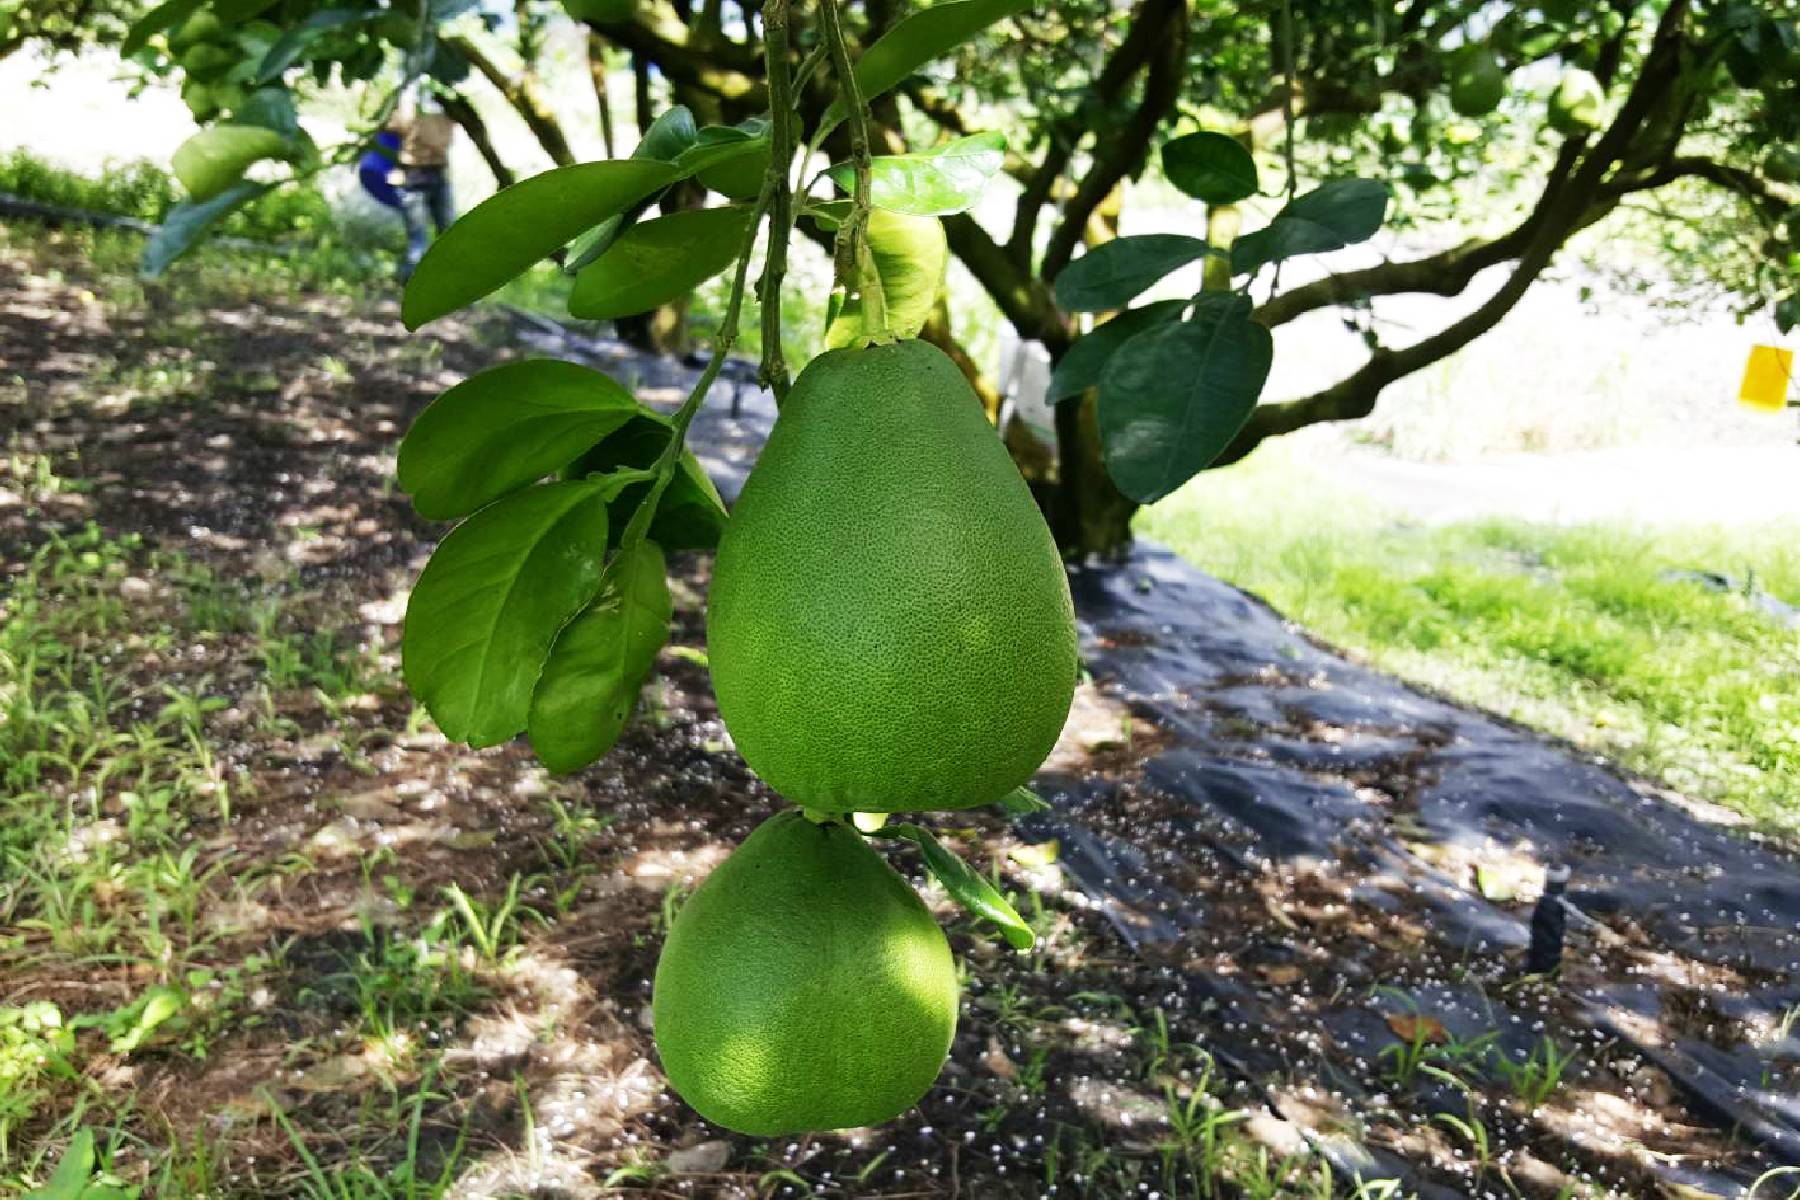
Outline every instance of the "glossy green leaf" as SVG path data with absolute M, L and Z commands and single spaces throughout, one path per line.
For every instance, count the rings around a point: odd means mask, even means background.
M 1232 248 L 1232 269 L 1235 274 L 1248 274 L 1267 264 L 1299 255 L 1329 252 L 1368 239 L 1383 226 L 1391 194 L 1387 184 L 1374 180 L 1354 178 L 1330 181 L 1290 202 L 1263 228 L 1238 238 Z
M 233 110 L 231 120 L 234 125 L 255 126 L 273 130 L 299 143 L 306 138 L 300 126 L 292 93 L 285 87 L 277 85 L 260 88 L 253 92 L 246 102 Z
M 960 905 L 975 915 L 996 925 L 1011 946 L 1018 950 L 1030 950 L 1035 942 L 1035 935 L 1029 926 L 989 882 L 941 844 L 929 830 L 913 823 L 887 824 L 873 835 L 910 841 L 919 847 L 928 870 Z
M 865 103 L 883 94 L 928 63 L 939 58 L 998 21 L 1031 8 L 1031 0 L 954 0 L 918 10 L 898 22 L 864 51 L 857 60 L 854 70 Z M 832 103 L 820 126 L 828 131 L 843 120 L 847 111 L 841 100 Z
M 1119 309 L 1168 274 L 1207 255 L 1210 246 L 1202 239 L 1176 234 L 1151 234 L 1121 237 L 1095 247 L 1063 269 L 1054 281 L 1057 304 L 1067 312 Z
M 418 580 L 409 601 L 402 643 L 404 679 L 449 739 L 479 748 L 505 741 L 526 727 L 532 693 L 560 628 L 593 599 L 601 582 L 608 526 L 609 483 L 603 479 L 549 484 L 510 494 L 467 519 L 440 543 Z
M 975 204 L 987 184 L 1004 164 L 1005 134 L 995 131 L 956 139 L 930 151 L 917 154 L 874 157 L 870 169 L 870 200 L 875 207 L 914 216 L 943 216 L 965 211 Z M 831 167 L 830 176 L 847 194 L 854 190 L 854 168 L 850 163 Z
M 682 176 L 671 164 L 640 160 L 611 160 L 554 169 L 505 188 L 462 216 L 432 244 L 406 287 L 402 307 L 403 322 L 411 330 L 483 297 L 594 226 L 623 211 L 642 198 Z
M 686 106 L 676 105 L 657 115 L 632 152 L 630 159 L 675 164 L 683 154 L 698 147 L 699 135 L 692 112 Z M 622 211 L 583 233 L 572 241 L 563 268 L 566 274 L 574 275 L 605 252 L 623 231 L 653 204 L 663 189 L 659 186 Z M 675 178 L 683 177 L 679 171 Z
M 1051 810 L 1052 806 L 1027 787 L 1020 786 L 1009 793 L 996 803 L 1010 815 L 1022 816 Z
M 681 165 L 691 168 L 702 185 L 733 200 L 748 201 L 758 198 L 772 157 L 771 144 L 765 121 L 759 119 L 741 126 L 707 126 L 701 130 L 696 146 L 680 159 Z
M 728 514 L 711 478 L 691 450 L 684 449 L 677 472 L 662 495 L 648 533 L 652 539 L 668 550 L 702 550 L 715 548 Z M 566 477 L 577 479 L 627 468 L 648 469 L 662 453 L 672 432 L 668 417 L 641 406 L 630 421 L 579 458 L 564 473 Z M 648 483 L 634 483 L 619 491 L 613 502 L 612 538 L 614 543 L 650 487 Z
M 375 19 L 381 10 L 339 8 L 314 12 L 303 21 L 284 30 L 282 36 L 267 52 L 257 70 L 254 82 L 264 84 L 276 79 L 299 59 L 313 42 L 330 30 Z
M 173 262 L 192 247 L 209 228 L 220 219 L 271 190 L 272 184 L 243 180 L 202 203 L 184 202 L 171 209 L 161 225 L 146 243 L 141 262 L 141 271 L 147 277 L 158 277 Z
M 684 105 L 674 105 L 660 113 L 645 131 L 630 156 L 635 159 L 672 162 L 682 153 L 695 145 L 698 139 L 698 127 L 692 111 Z
M 1273 346 L 1270 331 L 1250 320 L 1251 302 L 1239 293 L 1202 293 L 1191 320 L 1149 328 L 1118 347 L 1103 374 L 1098 396 L 1098 422 L 1108 474 L 1124 494 L 1144 504 L 1163 498 L 1215 460 L 1241 428 L 1258 401 L 1271 365 Z
M 1188 302 L 1184 300 L 1166 300 L 1122 312 L 1101 324 L 1074 342 L 1054 369 L 1047 399 L 1052 404 L 1074 397 L 1099 384 L 1106 366 L 1119 346 L 1139 333 L 1158 324 L 1177 319 Z
M 401 488 L 412 495 L 415 509 L 426 519 L 441 520 L 467 515 L 504 495 L 561 469 L 631 420 L 640 410 L 630 393 L 606 375 L 575 363 L 540 359 L 508 363 L 486 370 L 448 389 L 417 417 L 399 448 L 397 477 Z
M 599 596 L 561 631 L 533 694 L 528 723 L 530 742 L 539 759 L 553 772 L 572 771 L 598 760 L 611 750 L 626 725 L 643 684 L 668 633 L 672 607 L 663 554 L 655 542 L 644 541 L 629 554 L 621 554 L 608 566 Z
M 131 25 L 119 48 L 120 57 L 128 58 L 146 47 L 150 38 L 159 33 L 174 29 L 204 5 L 205 0 L 166 0 Z
M 276 4 L 280 0 L 213 0 L 212 9 L 227 26 L 237 26 L 265 12 Z
M 742 248 L 751 210 L 738 206 L 683 210 L 631 226 L 600 256 L 577 274 L 568 302 L 570 314 L 583 319 L 611 319 L 646 311 L 680 298 L 731 265 Z
M 869 329 L 861 296 L 869 284 L 859 281 L 857 293 L 834 301 L 828 320 L 825 343 L 828 349 L 864 344 L 874 338 L 909 338 L 917 335 L 931 315 L 944 284 L 949 254 L 942 222 L 934 217 L 912 216 L 876 208 L 869 213 L 868 242 L 875 275 L 882 290 L 885 308 L 885 329 Z
M 1161 156 L 1165 175 L 1174 186 L 1188 195 L 1211 205 L 1233 204 L 1257 193 L 1259 186 L 1257 168 L 1249 150 L 1237 139 L 1221 133 L 1202 131 L 1182 136 L 1166 143 Z

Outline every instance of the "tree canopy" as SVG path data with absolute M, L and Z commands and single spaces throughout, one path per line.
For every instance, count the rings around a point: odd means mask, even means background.
M 1156 173 L 1195 198 L 1193 227 L 1230 258 L 1249 321 L 1268 331 L 1329 308 L 1362 330 L 1368 358 L 1316 393 L 1250 409 L 1214 462 L 1233 462 L 1273 435 L 1368 414 L 1385 388 L 1491 331 L 1579 233 L 1602 225 L 1636 241 L 1683 285 L 1790 328 L 1800 316 L 1796 287 L 1800 225 L 1800 7 L 1790 0 L 1545 0 L 1534 5 L 1377 0 L 1053 0 L 952 0 L 931 9 L 944 23 L 982 30 L 927 67 L 906 62 L 874 105 L 871 135 L 882 154 L 928 151 L 981 132 L 1003 134 L 1007 204 L 943 216 L 947 244 L 1022 338 L 1040 342 L 1058 363 L 1112 311 L 1071 308 L 1057 282 L 1082 256 L 1117 236 L 1129 184 Z M 14 7 L 9 36 L 63 46 L 75 25 L 101 41 L 122 36 L 121 51 L 146 71 L 179 77 L 200 120 L 275 128 L 296 141 L 285 157 L 300 175 L 360 151 L 361 145 L 313 149 L 298 132 L 292 98 L 328 80 L 362 83 L 377 125 L 409 79 L 433 79 L 504 185 L 514 179 L 463 93 L 472 75 L 492 84 L 559 166 L 577 161 L 537 70 L 546 25 L 560 10 L 526 0 L 503 12 L 458 0 L 382 5 L 331 0 L 168 0 L 125 28 L 97 10 Z M 763 5 L 711 0 L 569 0 L 567 15 L 586 24 L 599 96 L 612 63 L 634 71 L 640 129 L 653 136 L 658 90 L 704 125 L 746 128 L 769 108 Z M 1229 136 L 1250 152 L 1259 209 L 1271 212 L 1331 180 L 1374 179 L 1393 195 L 1385 214 L 1401 245 L 1438 248 L 1285 284 L 1278 270 L 1247 270 L 1245 243 L 1297 251 L 1332 248 L 1316 231 L 1259 231 L 1241 203 L 1192 185 L 1191 133 Z M 1059 397 L 1054 456 L 1019 428 L 1007 432 L 1070 550 L 1102 550 L 1121 541 L 1133 502 L 1117 493 L 1101 465 L 1107 426 L 1090 387 Z M 1481 302 L 1434 328 L 1401 339 L 1374 317 L 1381 298 L 1409 293 L 1457 296 L 1498 268 Z M 807 22 L 788 50 L 796 77 L 786 101 L 815 125 L 838 100 Z M 879 63 L 883 37 L 917 9 L 891 0 L 846 4 L 846 30 Z M 261 184 L 240 184 L 200 198 L 173 220 L 158 263 Z M 985 385 L 942 314 L 926 328 Z M 831 120 L 821 149 L 832 162 L 849 158 L 848 129 Z M 685 184 L 663 206 L 698 204 L 701 193 Z M 611 109 L 602 103 L 607 147 L 614 147 Z

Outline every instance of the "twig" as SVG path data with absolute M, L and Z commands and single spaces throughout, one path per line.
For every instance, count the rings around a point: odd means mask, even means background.
M 793 200 L 790 175 L 794 150 L 796 112 L 788 69 L 790 0 L 767 0 L 764 10 L 765 53 L 771 124 L 770 163 L 763 187 L 769 203 L 770 229 L 764 268 L 758 288 L 762 350 L 758 381 L 772 391 L 778 407 L 786 398 L 789 380 L 781 332 L 781 302 L 789 239 L 793 224 Z
M 845 108 L 851 146 L 854 179 L 851 214 L 840 230 L 836 254 L 837 276 L 849 295 L 860 293 L 866 329 L 880 335 L 886 328 L 885 299 L 867 242 L 871 185 L 871 157 L 868 113 L 850 60 L 837 0 L 823 0 L 820 6 L 822 33 L 829 50 Z
M 673 418 L 670 437 L 660 456 L 650 469 L 655 477 L 649 492 L 638 506 L 621 538 L 616 561 L 635 549 L 647 532 L 658 504 L 676 470 L 685 445 L 686 432 L 721 371 L 726 358 L 737 339 L 750 261 L 762 220 L 768 211 L 772 196 L 772 177 L 767 175 L 744 235 L 723 320 L 715 340 L 710 360 L 688 396 Z

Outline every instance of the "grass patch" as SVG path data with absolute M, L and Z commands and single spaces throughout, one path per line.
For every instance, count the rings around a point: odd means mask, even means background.
M 1271 447 L 1239 467 L 1205 476 L 1141 516 L 1138 527 L 1203 568 L 1258 594 L 1317 634 L 1406 677 L 1601 752 L 1686 793 L 1726 804 L 1771 829 L 1800 830 L 1800 635 L 1758 604 L 1755 592 L 1800 606 L 1800 528 L 1791 522 L 1739 527 L 1660 530 L 1607 524 L 1560 527 L 1496 520 L 1432 527 L 1409 524 L 1331 478 L 1329 467 L 1291 448 Z M 1728 575 L 1738 587 L 1718 592 L 1677 574 L 1694 570 Z

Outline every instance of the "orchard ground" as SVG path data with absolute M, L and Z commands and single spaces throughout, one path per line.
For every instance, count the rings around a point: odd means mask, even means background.
M 40 1185 L 76 1129 L 94 1129 L 109 1169 L 150 1196 L 588 1196 L 633 1189 L 669 1196 L 1402 1195 L 1379 1182 L 1392 1166 L 1437 1195 L 1645 1195 L 1657 1163 L 1761 1172 L 1757 1146 L 1691 1108 L 1668 1075 L 1627 1046 L 1570 1021 L 1571 989 L 1519 984 L 1504 963 L 1433 942 L 1428 914 L 1346 896 L 1327 872 L 1187 866 L 1170 883 L 1215 905 L 1213 924 L 1156 953 L 1135 953 L 1044 847 L 985 812 L 939 828 L 1009 891 L 1042 940 L 1020 957 L 928 889 L 966 971 L 966 1003 L 950 1068 L 919 1110 L 883 1129 L 759 1142 L 705 1127 L 665 1087 L 647 1029 L 649 983 L 662 932 L 695 882 L 778 804 L 731 752 L 707 687 L 701 616 L 706 560 L 677 564 L 677 631 L 619 752 L 577 777 L 550 778 L 516 745 L 476 754 L 444 743 L 402 690 L 395 663 L 405 587 L 437 536 L 392 489 L 392 452 L 405 423 L 444 385 L 516 350 L 521 328 L 500 309 L 405 335 L 379 277 L 209 248 L 159 284 L 135 278 L 136 236 L 18 223 L 0 228 L 0 400 L 8 419 L 0 494 L 5 620 L 0 637 L 0 764 L 7 796 L 0 953 L 0 1196 Z M 1572 723 L 1603 700 L 1629 721 L 1679 721 L 1680 670 L 1794 654 L 1746 600 L 1660 579 L 1636 535 L 1478 527 L 1405 532 L 1324 498 L 1340 525 L 1319 525 L 1273 460 L 1201 485 L 1232 490 L 1195 533 L 1191 493 L 1146 517 L 1148 528 L 1272 597 L 1323 632 L 1383 654 L 1403 645 L 1472 689 L 1542 684 L 1546 713 Z M 1485 1031 L 1432 1009 L 1393 1010 L 1361 1046 L 1321 1047 L 1306 1028 L 1235 1029 L 1187 971 L 1232 974 L 1296 1010 L 1407 980 L 1475 990 L 1516 1015 Z M 1142 770 L 1168 736 L 1088 687 L 1053 768 L 1117 790 L 1110 830 L 1153 829 L 1166 807 Z M 1521 644 L 1567 600 L 1570 646 L 1636 654 L 1636 623 L 1661 630 L 1650 660 L 1672 678 L 1615 680 L 1602 698 L 1561 696 L 1572 667 Z M 1737 717 L 1700 737 L 1680 766 L 1772 822 L 1778 806 L 1728 787 L 1766 729 L 1744 680 L 1693 702 Z M 1718 1005 L 1749 977 L 1681 960 L 1668 1020 L 1759 1045 L 1790 1029 L 1742 1028 Z M 1792 559 L 1773 542 L 1755 578 L 1769 594 L 1799 603 Z M 1524 1031 L 1536 1066 L 1495 1066 L 1496 1038 Z M 683 372 L 643 361 L 646 395 L 668 399 Z M 1588 970 L 1637 970 L 1613 941 Z M 1678 560 L 1734 569 L 1720 542 Z

